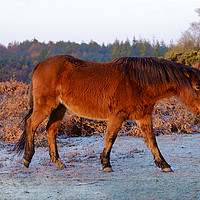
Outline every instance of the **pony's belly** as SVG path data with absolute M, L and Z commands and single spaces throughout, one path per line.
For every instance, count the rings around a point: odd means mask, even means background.
M 107 120 L 109 115 L 109 111 L 107 111 L 101 107 L 101 108 L 86 104 L 81 104 L 75 105 L 67 104 L 62 102 L 63 105 L 65 105 L 65 107 L 71 111 L 79 116 L 86 118 L 93 119 L 103 120 Z
M 92 119 L 103 120 L 107 120 L 108 118 L 109 117 L 105 114 L 100 112 L 96 112 L 93 110 L 75 109 L 77 108 L 67 108 L 79 116 L 86 118 Z

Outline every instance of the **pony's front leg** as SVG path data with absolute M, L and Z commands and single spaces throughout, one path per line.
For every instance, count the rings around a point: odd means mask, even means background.
M 165 172 L 172 172 L 170 165 L 166 162 L 159 149 L 157 144 L 155 136 L 153 132 L 152 121 L 152 116 L 150 115 L 146 115 L 145 117 L 138 121 L 138 123 L 140 127 L 143 137 L 154 157 L 156 165 L 161 168 Z
M 109 118 L 108 123 L 107 129 L 105 137 L 105 142 L 104 149 L 100 156 L 102 165 L 103 165 L 103 171 L 108 172 L 112 172 L 112 167 L 110 163 L 110 157 L 111 149 L 114 143 L 117 136 L 118 131 L 121 126 L 122 122 L 125 120 L 125 116 L 124 112 L 118 112 L 118 113 Z

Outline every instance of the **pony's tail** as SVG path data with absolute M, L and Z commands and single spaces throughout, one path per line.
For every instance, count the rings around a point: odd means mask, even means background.
M 24 130 L 21 136 L 20 137 L 20 138 L 15 145 L 12 151 L 12 152 L 16 152 L 16 154 L 20 154 L 18 155 L 22 154 L 25 148 L 26 144 L 27 137 L 26 126 L 26 122 L 32 114 L 33 110 L 33 99 L 32 86 L 32 82 L 31 84 L 30 92 L 30 96 L 29 103 L 30 109 L 27 115 L 26 115 L 22 121 L 23 123 L 24 121 Z

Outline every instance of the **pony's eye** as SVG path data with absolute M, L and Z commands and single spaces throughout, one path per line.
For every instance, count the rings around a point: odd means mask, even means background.
M 200 86 L 198 84 L 196 87 L 195 85 L 195 90 L 200 90 Z

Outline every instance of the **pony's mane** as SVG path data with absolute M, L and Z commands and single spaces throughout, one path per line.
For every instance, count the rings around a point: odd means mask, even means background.
M 124 74 L 131 73 L 131 77 L 141 85 L 153 85 L 162 84 L 166 85 L 170 84 L 178 86 L 187 86 L 189 83 L 185 75 L 184 74 L 183 69 L 190 69 L 190 67 L 188 67 L 182 64 L 178 63 L 177 63 L 163 59 L 159 59 L 154 57 L 120 57 L 122 58 L 117 58 L 113 60 L 113 67 L 117 70 Z

